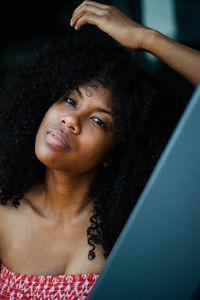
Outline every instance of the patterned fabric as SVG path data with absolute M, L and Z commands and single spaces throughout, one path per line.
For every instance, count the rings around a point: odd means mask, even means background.
M 9 299 L 15 300 L 22 299 L 33 299 L 37 300 L 50 299 L 54 299 L 59 300 L 59 299 L 82 300 L 87 299 L 89 294 L 99 275 L 99 273 L 93 274 L 82 274 L 62 275 L 42 276 L 26 275 L 13 272 L 9 270 L 3 265 L 1 265 L 0 282 L 0 299 L 6 300 Z

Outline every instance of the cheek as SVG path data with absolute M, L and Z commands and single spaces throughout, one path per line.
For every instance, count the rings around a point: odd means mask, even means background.
M 56 120 L 56 118 L 58 118 L 57 112 L 54 108 L 54 111 L 53 108 L 55 105 L 55 104 L 51 106 L 44 116 L 42 121 L 38 129 L 35 140 L 35 150 L 39 150 L 40 146 L 41 148 L 43 143 L 44 145 L 44 134 L 47 130 L 48 129 L 52 127 L 52 120 Z
M 88 136 L 84 143 L 82 143 L 82 150 L 80 147 L 80 153 L 82 157 L 82 161 L 89 165 L 90 166 L 98 165 L 102 163 L 108 154 L 114 146 L 114 140 L 113 136 L 109 136 L 103 135 L 104 136 L 99 136 L 99 138 L 94 139 L 94 137 L 89 138 Z
M 48 114 L 46 113 L 38 129 L 35 139 L 35 153 L 38 159 L 42 161 L 42 157 L 46 155 L 47 149 L 47 147 L 45 147 L 45 136 L 44 138 L 45 128 L 46 127 L 45 125 L 47 120 Z
M 90 145 L 86 148 L 85 155 L 91 163 L 96 163 L 96 164 L 102 160 L 104 158 L 106 150 L 103 146 L 104 145 L 96 143 L 91 145 Z
M 43 147 L 43 142 L 42 131 L 42 127 L 41 124 L 36 135 L 35 142 L 35 153 L 38 159 L 41 160 L 42 156 L 44 156 L 45 155 Z

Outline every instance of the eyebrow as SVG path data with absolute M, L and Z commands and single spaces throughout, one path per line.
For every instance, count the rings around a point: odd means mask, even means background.
M 106 111 L 108 110 L 98 107 L 96 107 L 96 110 L 100 112 L 103 112 L 112 116 L 112 112 L 110 111 Z M 77 86 L 75 89 L 78 93 L 81 98 L 83 98 L 83 95 Z

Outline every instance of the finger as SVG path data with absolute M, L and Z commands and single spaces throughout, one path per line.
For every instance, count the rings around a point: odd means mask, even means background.
M 102 17 L 93 13 L 87 13 L 85 14 L 77 20 L 75 27 L 76 30 L 79 30 L 83 25 L 88 23 L 89 24 L 90 24 L 94 25 L 99 26 L 100 23 L 102 19 Z
M 96 8 L 98 7 L 91 5 L 87 4 L 83 6 L 81 6 L 83 7 L 79 9 L 72 17 L 70 23 L 71 26 L 73 26 L 77 23 L 75 22 L 86 13 L 93 13 L 100 16 L 104 15 L 106 10 L 101 8 Z
M 109 8 L 109 5 L 102 4 L 92 1 L 83 1 L 74 11 L 72 15 L 72 16 L 80 9 L 85 5 L 90 5 L 98 7 L 96 8 L 100 8 L 104 9 Z

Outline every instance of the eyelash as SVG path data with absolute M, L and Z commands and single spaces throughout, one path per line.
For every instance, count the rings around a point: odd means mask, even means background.
M 66 97 L 63 99 L 66 100 L 67 103 L 74 106 L 76 105 L 76 103 L 73 99 Z M 99 123 L 95 121 L 95 123 L 102 127 L 105 127 L 105 125 L 99 118 L 93 117 L 93 119 L 99 120 L 101 124 L 99 124 Z M 71 104 L 67 101 L 69 100 L 73 101 L 73 105 L 71 102 Z

